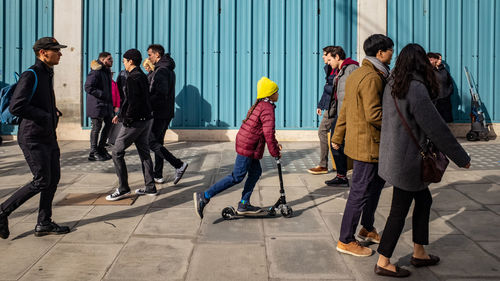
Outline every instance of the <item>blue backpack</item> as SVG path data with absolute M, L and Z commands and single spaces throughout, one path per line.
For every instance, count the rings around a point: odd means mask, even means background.
M 16 83 L 6 86 L 0 90 L 0 102 L 1 116 L 0 120 L 2 124 L 11 125 L 19 125 L 19 117 L 12 114 L 9 109 L 10 102 L 13 94 L 17 85 L 18 81 L 19 74 L 15 72 L 15 77 Z M 26 71 L 32 71 L 35 76 L 35 82 L 30 98 L 30 102 L 35 92 L 38 82 L 36 73 L 33 69 L 29 69 Z

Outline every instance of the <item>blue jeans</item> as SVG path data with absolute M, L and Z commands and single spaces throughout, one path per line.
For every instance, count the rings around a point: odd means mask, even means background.
M 243 180 L 248 172 L 248 177 L 245 183 L 243 191 L 241 200 L 248 202 L 252 193 L 256 183 L 260 177 L 262 173 L 260 162 L 258 159 L 254 159 L 240 155 L 238 154 L 236 158 L 235 163 L 232 174 L 225 177 L 210 187 L 205 193 L 205 197 L 209 199 L 219 193 L 243 181 Z

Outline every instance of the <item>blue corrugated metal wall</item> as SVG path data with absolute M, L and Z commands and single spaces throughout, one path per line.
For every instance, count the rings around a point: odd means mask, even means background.
M 438 52 L 443 55 L 443 59 L 449 67 L 450 72 L 455 83 L 455 91 L 452 98 L 455 122 L 470 122 L 470 97 L 469 90 L 463 67 L 467 67 L 475 80 L 479 94 L 484 104 L 483 108 L 489 121 L 500 122 L 500 99 L 494 95 L 500 92 L 499 76 L 500 72 L 500 2 L 495 0 L 408 0 L 404 1 L 388 0 L 388 35 L 394 40 L 396 54 L 408 43 L 413 42 L 421 44 L 427 51 Z
M 315 110 L 324 82 L 322 47 L 329 45 L 342 45 L 348 56 L 356 57 L 356 34 L 357 0 L 250 0 L 246 1 L 218 0 L 85 0 L 84 5 L 84 49 L 83 67 L 84 81 L 89 70 L 90 61 L 96 58 L 99 52 L 106 50 L 114 55 L 115 61 L 113 68 L 116 73 L 122 68 L 121 54 L 129 48 L 138 48 L 146 56 L 147 45 L 160 42 L 176 61 L 176 116 L 172 124 L 175 128 L 238 128 L 256 97 L 256 83 L 261 76 L 266 75 L 275 80 L 280 86 L 280 100 L 276 111 L 278 129 L 312 129 L 317 127 L 318 121 Z M 88 119 L 83 117 L 83 125 L 88 127 Z
M 53 35 L 53 0 L 0 0 L 0 88 L 5 85 L 14 83 L 14 72 L 20 73 L 26 69 L 34 63 L 35 59 L 32 47 L 37 38 Z M 6 134 L 15 133 L 16 127 L 4 125 L 0 127 L 1 133 Z

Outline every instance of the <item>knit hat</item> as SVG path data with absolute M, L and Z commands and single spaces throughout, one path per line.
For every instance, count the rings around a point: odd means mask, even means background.
M 269 97 L 275 93 L 279 90 L 278 85 L 267 77 L 263 77 L 258 81 L 257 86 L 257 99 L 261 99 L 264 98 Z
M 128 60 L 132 60 L 135 66 L 140 66 L 140 64 L 142 60 L 142 56 L 140 52 L 136 49 L 129 49 L 123 54 L 123 58 L 127 59 Z

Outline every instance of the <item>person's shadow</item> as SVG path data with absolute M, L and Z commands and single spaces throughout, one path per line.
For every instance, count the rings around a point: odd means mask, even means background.
M 213 120 L 212 107 L 210 103 L 203 98 L 198 88 L 192 85 L 185 85 L 176 97 L 176 105 L 175 116 L 172 122 L 172 126 L 173 130 L 178 129 L 187 129 L 191 128 L 196 129 L 226 129 L 230 127 L 229 124 L 221 120 Z M 225 141 L 229 141 L 228 137 Z

